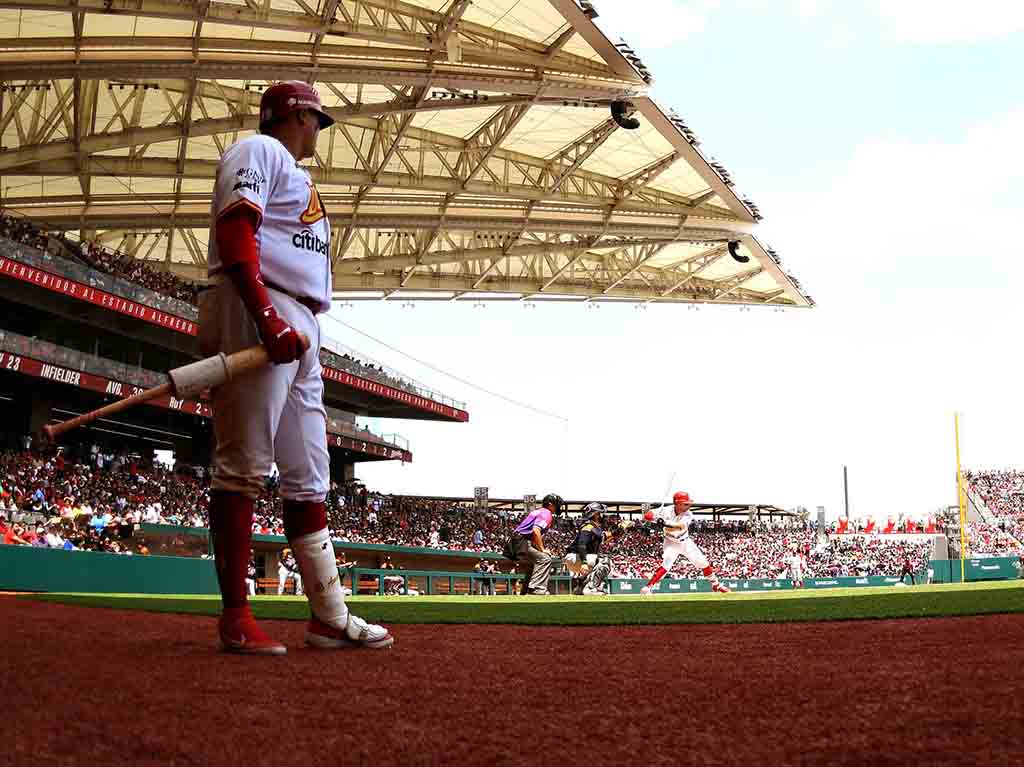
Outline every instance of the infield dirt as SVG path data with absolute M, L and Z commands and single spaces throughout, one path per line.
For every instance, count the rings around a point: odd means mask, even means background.
M 655 627 L 400 626 L 394 650 L 321 652 L 301 648 L 303 623 L 267 620 L 265 627 L 290 645 L 285 658 L 247 658 L 224 655 L 215 650 L 213 618 L 94 609 L 0 597 L 0 639 L 9 663 L 0 681 L 0 699 L 5 700 L 3 765 L 47 764 L 384 765 L 491 765 L 577 763 L 605 765 L 688 764 L 699 765 L 894 765 L 953 758 L 960 764 L 1012 764 L 1024 751 L 1024 615 L 881 621 Z

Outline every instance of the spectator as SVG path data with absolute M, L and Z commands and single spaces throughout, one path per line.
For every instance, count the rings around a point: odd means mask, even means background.
M 3 543 L 7 545 L 30 545 L 28 540 L 23 537 L 24 529 L 21 524 L 14 523 L 4 534 Z

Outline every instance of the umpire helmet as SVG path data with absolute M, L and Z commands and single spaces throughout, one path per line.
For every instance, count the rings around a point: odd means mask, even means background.
M 607 512 L 607 508 L 604 504 L 597 502 L 593 502 L 584 507 L 583 514 L 584 518 L 591 519 L 595 518 L 599 519 Z
M 551 504 L 553 508 L 553 512 L 557 514 L 561 512 L 564 502 L 561 496 L 556 494 L 547 494 L 542 500 L 541 505 L 544 506 Z

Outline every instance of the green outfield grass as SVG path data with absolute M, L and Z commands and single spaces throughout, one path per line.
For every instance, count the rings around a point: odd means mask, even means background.
M 438 596 L 400 597 L 357 596 L 347 599 L 366 620 L 391 624 L 433 624 L 616 625 L 780 622 L 953 616 L 1024 612 L 1024 581 L 1013 581 L 909 587 L 870 587 L 721 595 L 711 594 L 653 596 L 577 597 Z M 41 594 L 21 598 L 87 606 L 216 616 L 220 607 L 219 597 L 185 595 L 81 594 Z M 250 600 L 257 618 L 303 620 L 309 615 L 305 597 L 257 597 Z

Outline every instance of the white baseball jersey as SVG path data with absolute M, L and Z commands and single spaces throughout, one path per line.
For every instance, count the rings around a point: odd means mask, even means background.
M 802 554 L 794 554 L 789 559 L 789 564 L 792 571 L 797 572 L 802 570 L 804 566 L 804 558 Z
M 686 540 L 689 536 L 688 528 L 694 519 L 694 515 L 691 509 L 682 514 L 676 514 L 674 506 L 668 506 L 657 510 L 655 513 L 655 519 L 663 521 L 665 525 L 664 532 L 665 537 L 677 540 Z
M 310 298 L 318 302 L 320 312 L 329 310 L 332 284 L 329 253 L 330 227 L 320 198 L 309 176 L 280 141 L 270 136 L 256 135 L 239 141 L 227 149 L 218 168 L 211 207 L 212 222 L 238 205 L 248 205 L 260 215 L 256 236 L 261 271 L 265 280 L 296 296 Z M 208 252 L 209 275 L 217 274 L 222 266 L 217 250 L 216 237 L 210 237 Z

